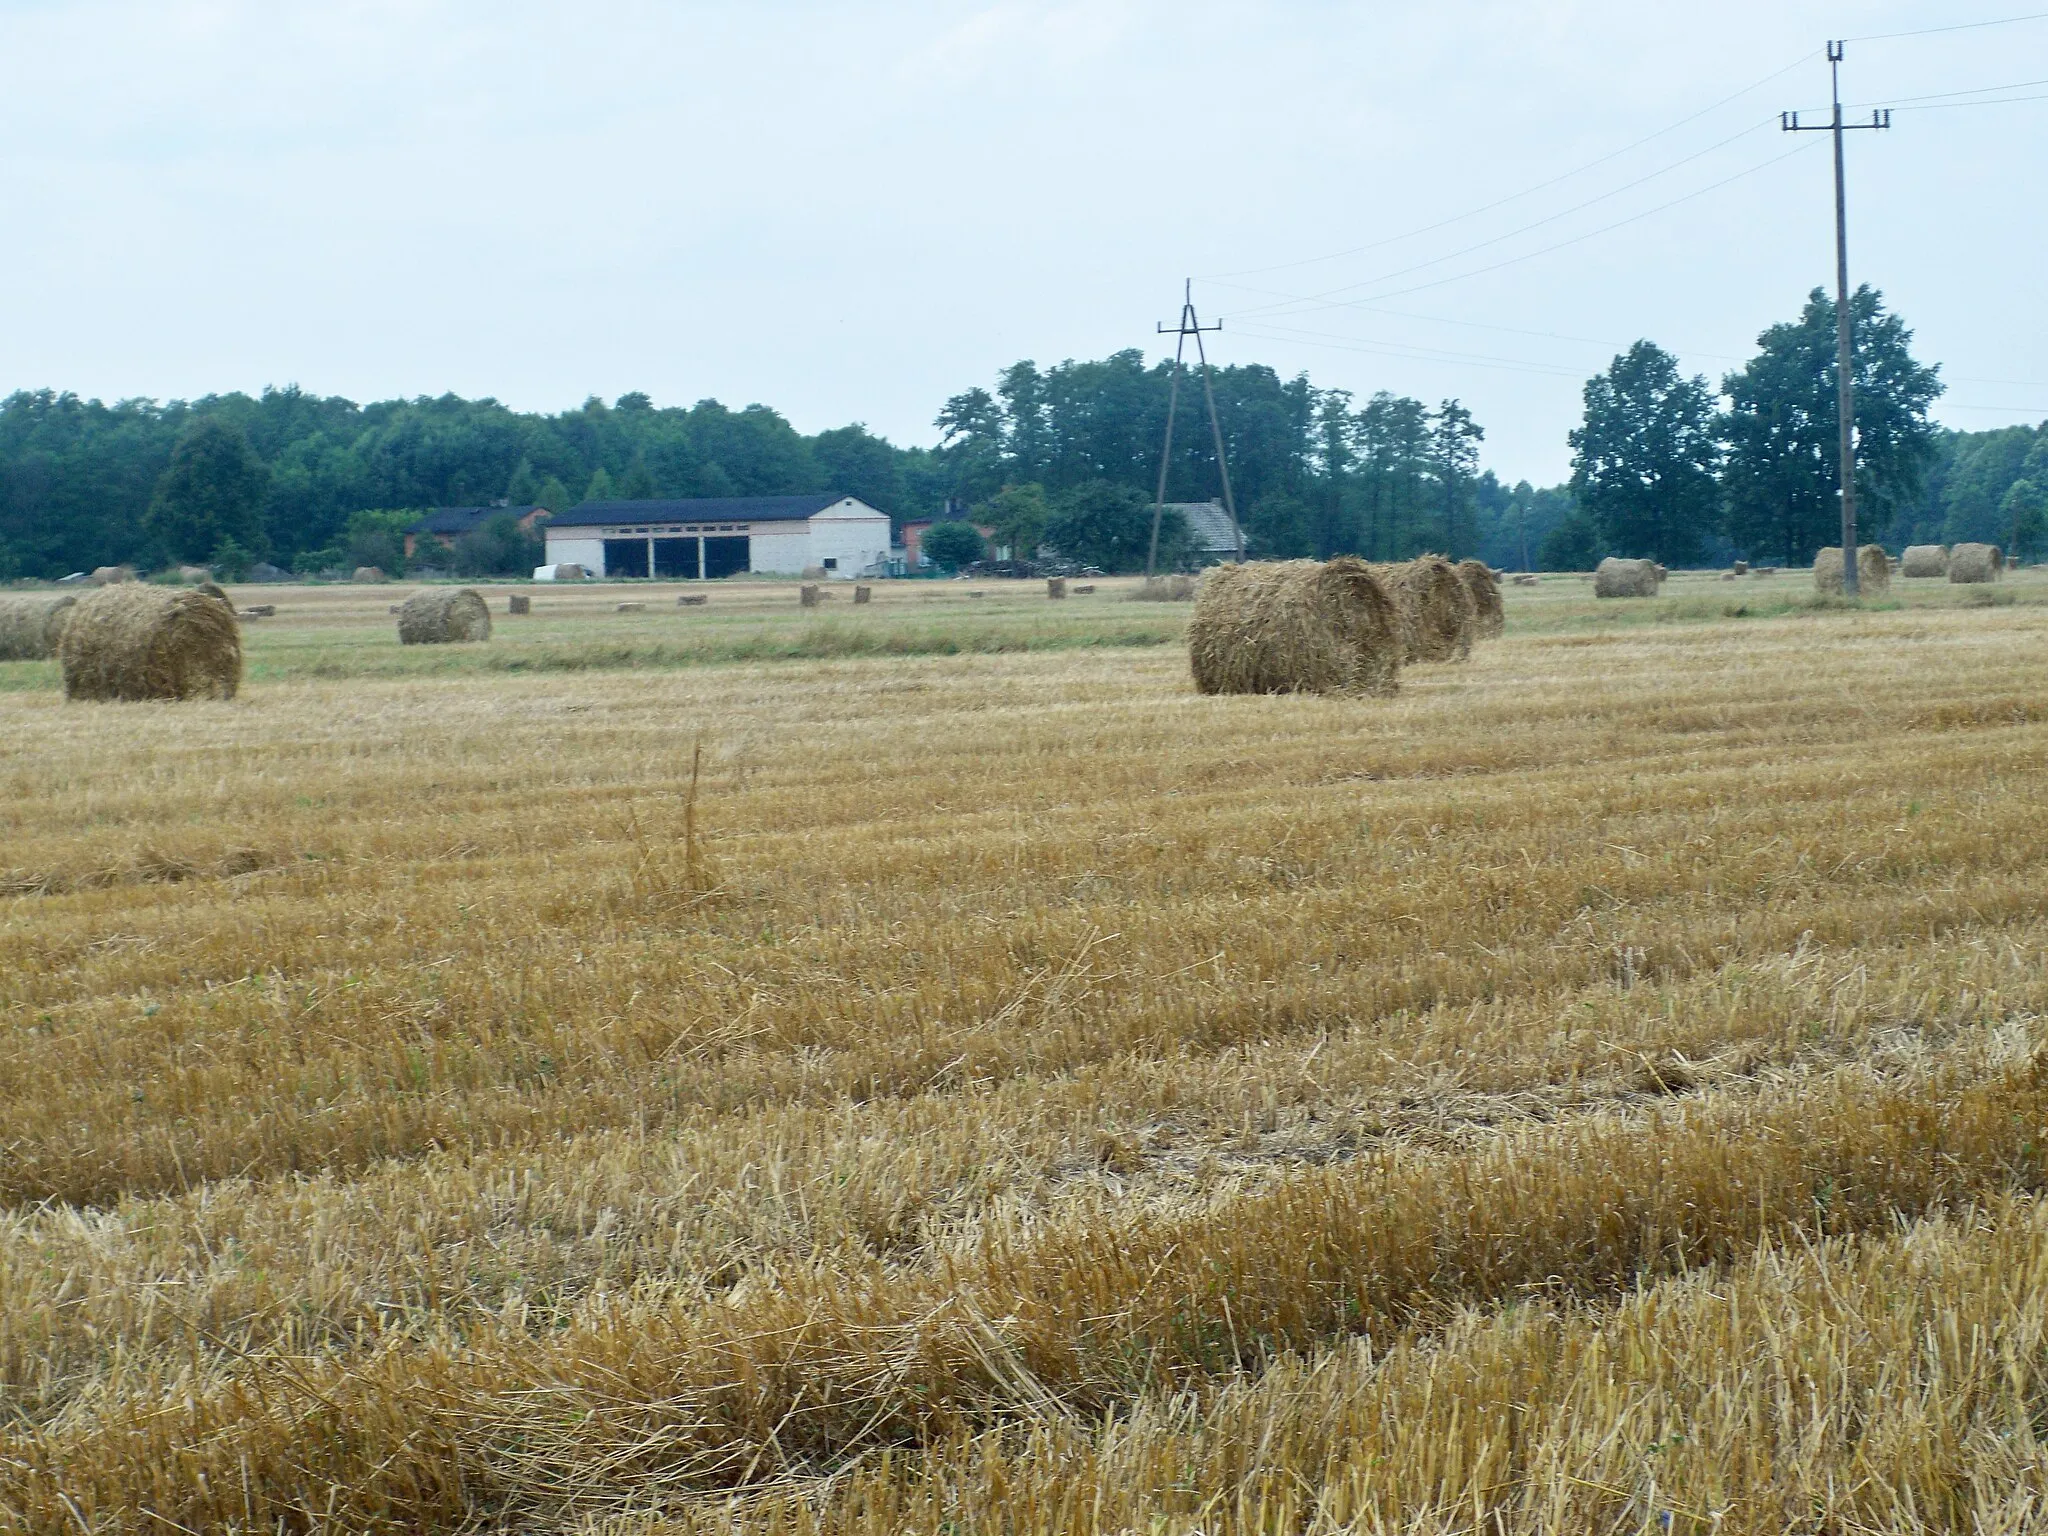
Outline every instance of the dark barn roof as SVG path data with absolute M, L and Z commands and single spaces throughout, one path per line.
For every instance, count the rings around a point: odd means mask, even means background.
M 677 522 L 802 521 L 848 498 L 837 492 L 823 495 L 687 499 L 590 501 L 550 519 L 550 528 Z
M 426 516 L 405 530 L 409 534 L 461 535 L 480 527 L 494 515 L 504 513 L 518 519 L 547 509 L 534 506 L 469 506 L 431 508 Z

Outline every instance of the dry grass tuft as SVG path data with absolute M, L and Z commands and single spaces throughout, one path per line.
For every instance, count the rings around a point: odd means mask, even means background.
M 1398 613 L 1368 566 L 1353 557 L 1329 561 L 1259 562 L 1215 567 L 1206 577 L 1189 624 L 1190 661 L 1197 688 L 1204 694 L 1253 693 L 1391 694 L 1397 689 L 1401 650 Z
M 234 698 L 242 677 L 242 651 L 234 612 L 223 598 L 203 589 L 175 589 L 120 582 L 87 595 L 72 608 L 61 638 L 60 655 L 66 696 L 73 700 L 122 701 Z

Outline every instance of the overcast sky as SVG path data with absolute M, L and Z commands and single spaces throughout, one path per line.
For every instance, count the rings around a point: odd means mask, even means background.
M 1507 478 L 1561 479 L 1584 378 L 1641 335 L 1716 378 L 1833 271 L 1827 136 L 1780 135 L 1778 111 L 1826 106 L 1823 42 L 2019 15 L 2028 0 L 1932 0 L 1826 5 L 1797 0 L 1212 4 L 1197 0 L 721 4 L 414 0 L 0 0 L 0 385 L 167 398 L 288 383 L 362 400 L 448 391 L 552 411 L 637 388 L 666 403 L 764 401 L 810 432 L 858 419 L 901 443 L 929 442 L 941 402 L 1023 356 L 1045 364 L 1157 343 L 1190 275 L 1219 361 L 1261 361 L 1329 387 L 1465 399 L 1487 430 L 1486 461 Z M 1952 385 L 1939 415 L 1970 429 L 2048 418 L 2048 98 L 2048 20 L 1849 44 L 1845 96 L 1861 104 L 2012 85 L 2013 104 L 1910 112 L 1849 142 L 1853 273 L 1881 287 Z

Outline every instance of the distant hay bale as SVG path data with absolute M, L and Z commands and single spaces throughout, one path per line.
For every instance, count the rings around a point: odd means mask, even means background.
M 1064 577 L 1048 577 L 1047 582 L 1047 596 L 1049 600 L 1064 600 L 1067 596 L 1067 583 Z
M 623 602 L 616 605 L 615 611 L 619 613 L 636 613 L 645 611 L 645 604 L 641 602 Z
M 1150 601 L 1191 601 L 1196 597 L 1199 584 L 1197 577 L 1185 574 L 1146 577 L 1141 585 L 1127 594 L 1131 599 Z
M 1402 634 L 1396 605 L 1369 565 L 1354 557 L 1339 557 L 1325 564 L 1309 560 L 1221 565 L 1204 579 L 1188 628 L 1191 667 L 1198 690 L 1206 694 L 1308 693 L 1355 695 L 1395 693 L 1402 656 Z
M 1376 565 L 1370 568 L 1396 606 L 1402 639 L 1404 663 L 1468 660 L 1476 624 L 1475 603 L 1455 567 L 1439 555 L 1425 555 L 1406 562 Z
M 701 606 L 707 604 L 707 596 L 703 594 L 684 594 L 677 597 L 676 601 L 678 607 Z
M 1459 563 L 1456 569 L 1472 600 L 1474 611 L 1474 637 L 1481 639 L 1498 638 L 1504 631 L 1504 612 L 1498 578 L 1491 568 L 1480 561 L 1469 559 Z
M 822 601 L 823 595 L 821 588 L 816 584 L 808 583 L 801 586 L 799 595 L 800 601 L 800 606 L 807 608 L 816 606 Z
M 508 598 L 508 615 L 529 615 L 531 611 L 531 596 L 524 594 L 510 594 Z
M 1936 544 L 1906 546 L 1899 564 L 1899 575 L 1906 579 L 1946 578 L 1949 570 L 1949 551 L 1943 546 Z
M 821 582 L 827 579 L 828 573 L 826 566 L 814 564 L 804 567 L 801 573 L 801 580 L 808 582 Z
M 133 567 L 123 566 L 101 566 L 92 571 L 89 579 L 94 586 L 101 586 L 136 581 L 136 573 Z
M 247 618 L 265 618 L 274 616 L 277 610 L 274 604 L 258 604 L 249 606 L 241 610 L 241 616 Z
M 1750 565 L 1747 561 L 1737 560 L 1733 564 L 1730 574 L 1736 577 L 1740 577 L 1750 573 Z
M 70 593 L 60 594 L 30 594 L 0 597 L 0 660 L 37 660 L 57 656 L 62 635 L 78 598 Z
M 398 609 L 398 632 L 402 645 L 480 642 L 490 639 L 491 621 L 486 601 L 472 588 L 431 588 L 414 593 Z
M 1889 559 L 1882 547 L 1874 544 L 1859 546 L 1857 564 L 1860 595 L 1874 595 L 1889 592 L 1891 568 Z M 1842 550 L 1838 547 L 1826 547 L 1817 552 L 1813 570 L 1816 589 L 1823 593 L 1840 594 L 1844 591 Z
M 387 581 L 387 576 L 381 568 L 373 566 L 359 566 L 352 572 L 351 581 L 358 584 L 378 584 Z
M 59 646 L 66 698 L 102 701 L 177 700 L 204 697 L 232 699 L 242 676 L 242 652 L 234 612 L 224 600 L 203 590 L 119 583 L 85 596 L 71 612 Z
M 1596 598 L 1635 598 L 1656 597 L 1660 585 L 1659 568 L 1655 562 L 1645 559 L 1606 557 L 1599 562 L 1593 575 Z
M 211 583 L 212 579 L 212 572 L 208 567 L 188 564 L 177 567 L 176 573 L 180 581 L 189 584 Z
M 1073 595 L 1093 595 L 1096 591 L 1096 587 L 1092 584 L 1080 584 L 1071 588 Z
M 1999 579 L 2003 564 L 2002 551 L 1996 546 L 1983 543 L 1958 543 L 1951 549 L 1949 557 L 1948 578 L 1951 583 L 1970 584 L 1993 582 Z
M 1779 568 L 1774 566 L 1755 567 L 1751 572 L 1752 578 L 1767 578 L 1774 577 L 1779 573 Z
M 1540 577 L 1534 573 L 1519 573 L 1512 578 L 1513 584 L 1519 587 L 1528 587 L 1540 585 Z
M 1723 582 L 1733 582 L 1737 580 L 1739 573 L 1732 570 L 1722 573 L 1719 579 Z
M 869 604 L 872 599 L 872 587 L 865 584 L 856 584 L 853 591 L 853 601 L 856 605 Z

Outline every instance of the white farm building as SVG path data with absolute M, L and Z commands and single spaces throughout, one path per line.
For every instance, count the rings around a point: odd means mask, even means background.
M 885 565 L 891 552 L 889 516 L 851 496 L 829 495 L 589 502 L 552 517 L 544 526 L 547 564 L 578 564 L 591 576 L 675 579 L 713 579 L 745 572 L 795 575 L 821 568 L 828 578 L 851 578 Z

